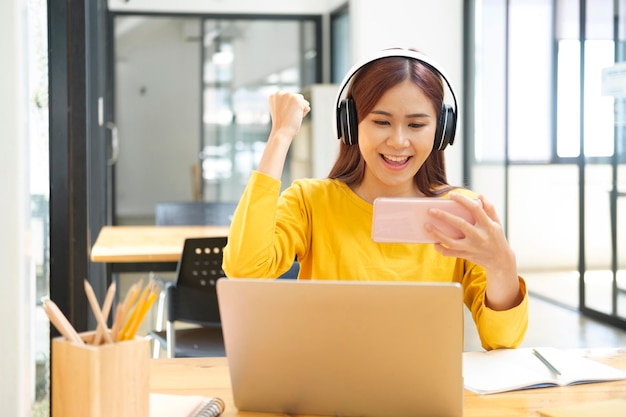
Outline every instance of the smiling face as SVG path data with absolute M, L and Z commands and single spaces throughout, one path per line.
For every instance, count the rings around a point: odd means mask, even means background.
M 437 122 L 437 113 L 432 102 L 417 85 L 409 80 L 405 80 L 386 91 L 375 105 L 370 113 L 364 116 L 358 126 L 358 145 L 362 156 L 366 163 L 363 181 L 354 190 L 365 200 L 372 202 L 374 198 L 381 196 L 396 196 L 413 197 L 423 195 L 417 188 L 413 178 L 432 151 Z
M 358 127 L 352 134 L 355 145 L 341 143 L 337 160 L 328 176 L 343 181 L 364 200 L 371 202 L 378 196 L 437 196 L 449 186 L 446 177 L 444 151 L 432 150 L 439 111 L 442 107 L 444 98 L 443 80 L 438 72 L 419 60 L 401 56 L 393 56 L 372 61 L 359 69 L 354 75 L 346 91 L 346 98 L 352 100 Z

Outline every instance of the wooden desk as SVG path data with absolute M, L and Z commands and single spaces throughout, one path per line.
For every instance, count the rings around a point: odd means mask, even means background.
M 626 381 L 620 381 L 579 385 L 567 387 L 533 389 L 481 396 L 465 390 L 464 417 L 517 417 L 538 416 L 537 410 L 549 407 L 591 402 L 619 398 L 626 398 Z M 226 403 L 224 417 L 235 416 L 286 416 L 283 414 L 238 412 L 233 403 L 227 360 L 223 358 L 195 358 L 153 359 L 151 365 L 150 388 L 152 392 L 175 394 L 194 394 L 221 397 Z M 598 350 L 580 351 L 584 356 L 626 370 L 626 349 L 600 349 Z
M 111 273 L 130 272 L 175 271 L 186 238 L 221 236 L 228 236 L 228 226 L 103 226 L 91 250 L 91 261 L 108 263 Z

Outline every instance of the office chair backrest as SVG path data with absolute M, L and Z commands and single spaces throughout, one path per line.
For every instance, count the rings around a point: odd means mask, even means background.
M 156 204 L 155 213 L 155 221 L 156 225 L 221 225 L 225 226 L 230 225 L 233 214 L 238 202 L 201 202 L 162 202 Z
M 168 299 L 172 301 L 168 303 L 168 317 L 174 320 L 191 322 L 206 325 L 219 325 L 221 321 L 217 302 L 216 283 L 218 279 L 226 275 L 222 269 L 223 249 L 227 242 L 227 237 L 208 237 L 204 238 L 189 238 L 185 240 L 183 251 L 178 265 L 176 286 L 168 288 Z

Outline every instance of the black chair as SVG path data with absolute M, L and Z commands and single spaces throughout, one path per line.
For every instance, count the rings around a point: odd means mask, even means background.
M 161 202 L 156 204 L 155 211 L 155 225 L 177 225 L 181 226 L 188 225 L 219 225 L 226 226 L 230 225 L 233 214 L 238 202 L 213 202 L 200 201 L 196 202 Z
M 229 225 L 238 202 L 218 202 L 196 201 L 173 201 L 171 202 L 158 202 L 155 207 L 155 224 L 159 226 L 180 226 L 203 225 L 216 225 L 225 226 Z M 161 331 L 165 330 L 165 299 L 167 295 L 167 289 L 161 292 L 155 307 L 156 322 L 154 331 Z M 175 278 L 174 274 L 161 274 L 154 277 L 165 289 Z M 153 357 L 158 357 L 160 354 L 159 345 L 154 345 Z
M 225 277 L 222 267 L 223 249 L 227 242 L 227 237 L 209 237 L 207 238 L 189 238 L 185 240 L 183 251 L 177 267 L 176 283 L 167 285 L 165 289 L 166 321 L 165 330 L 156 329 L 149 334 L 158 344 L 159 348 L 166 348 L 167 357 L 186 357 L 225 356 L 225 351 L 220 317 L 217 299 L 216 283 L 219 278 Z M 187 328 L 175 328 L 175 323 L 187 323 L 194 326 Z

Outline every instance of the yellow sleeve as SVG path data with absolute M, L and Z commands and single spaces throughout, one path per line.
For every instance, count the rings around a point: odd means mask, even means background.
M 292 266 L 295 255 L 295 241 L 298 237 L 296 231 L 289 228 L 295 223 L 277 225 L 277 221 L 280 189 L 280 181 L 254 170 L 236 209 L 230 226 L 227 245 L 225 249 L 222 267 L 228 277 L 237 278 L 276 278 Z
M 528 326 L 528 296 L 525 283 L 522 277 L 518 277 L 521 290 L 523 294 L 523 299 L 518 305 L 510 309 L 502 311 L 493 310 L 485 305 L 486 277 L 484 269 L 475 265 L 464 275 L 463 282 L 465 303 L 471 311 L 483 348 L 487 350 L 502 348 L 516 348 L 522 343 Z

